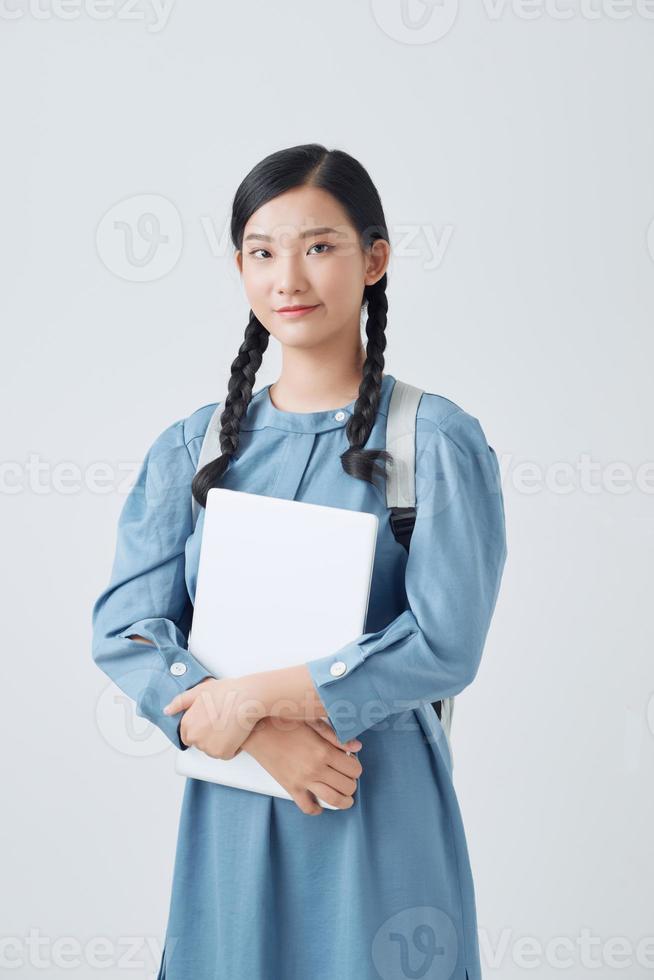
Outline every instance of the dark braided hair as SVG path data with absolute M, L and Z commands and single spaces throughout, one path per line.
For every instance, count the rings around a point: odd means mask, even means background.
M 320 144 L 306 144 L 278 151 L 264 158 L 247 175 L 237 189 L 232 206 L 231 237 L 235 250 L 242 251 L 244 229 L 252 214 L 267 202 L 288 190 L 302 186 L 315 186 L 328 192 L 341 204 L 359 234 L 361 247 L 366 250 L 376 239 L 389 240 L 384 214 L 378 193 L 367 171 L 355 158 L 340 150 L 328 150 Z M 387 450 L 364 449 L 374 424 L 380 399 L 385 350 L 388 301 L 386 293 L 387 277 L 385 273 L 378 282 L 364 288 L 361 307 L 367 306 L 366 337 L 366 357 L 357 399 L 345 429 L 350 447 L 340 456 L 344 471 L 351 476 L 374 484 L 375 478 L 387 479 L 386 464 L 393 459 Z M 238 447 L 240 424 L 252 397 L 255 378 L 271 335 L 250 309 L 250 316 L 238 354 L 232 363 L 228 391 L 220 418 L 219 440 L 221 455 L 198 470 L 192 482 L 192 492 L 199 505 L 205 507 L 208 490 L 217 485 Z

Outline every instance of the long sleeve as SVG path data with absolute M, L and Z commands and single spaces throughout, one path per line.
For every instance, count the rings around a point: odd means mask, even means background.
M 185 583 L 185 543 L 192 530 L 191 489 L 194 467 L 184 440 L 184 423 L 181 419 L 165 429 L 148 450 L 135 484 L 129 493 L 119 517 L 115 554 L 109 584 L 96 600 L 92 612 L 92 655 L 95 662 L 136 705 L 136 713 L 157 725 L 177 749 L 186 749 L 179 732 L 182 715 L 166 716 L 161 710 L 177 694 L 192 687 L 211 674 L 189 652 L 187 646 L 193 608 Z M 153 643 L 128 639 L 133 634 L 141 635 Z
M 475 679 L 496 602 L 507 553 L 504 508 L 497 458 L 477 419 L 459 408 L 438 424 L 419 419 L 417 430 L 416 479 L 416 519 L 405 570 L 405 586 L 408 608 L 377 632 L 363 634 L 334 653 L 305 663 L 339 739 L 345 742 L 392 714 L 458 694 Z

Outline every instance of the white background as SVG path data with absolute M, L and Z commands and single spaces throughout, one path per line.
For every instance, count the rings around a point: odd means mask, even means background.
M 453 724 L 454 770 L 475 879 L 484 978 L 646 978 L 654 967 L 654 924 L 651 913 L 654 729 L 651 593 L 654 484 L 651 326 L 654 303 L 654 133 L 652 125 L 654 5 L 564 0 L 549 4 L 411 3 L 389 2 L 178 4 L 162 7 L 2 0 L 1 29 L 3 420 L 3 767 L 1 927 L 4 971 L 14 959 L 13 977 L 154 977 L 166 923 L 183 779 L 174 773 L 174 750 L 158 731 L 141 727 L 131 740 L 115 730 L 114 692 L 91 658 L 91 605 L 109 578 L 118 513 L 146 448 L 168 424 L 223 396 L 249 312 L 227 237 L 232 195 L 248 169 L 271 151 L 313 140 L 354 154 L 369 171 L 380 192 L 395 252 L 389 270 L 388 372 L 451 399 L 479 418 L 502 466 L 509 553 L 501 593 L 477 679 L 457 700 Z M 150 255 L 133 217 L 152 209 L 167 240 Z M 255 387 L 278 377 L 280 348 L 272 339 Z M 85 945 L 99 936 L 109 942 L 95 969 Z M 98 486 L 91 465 L 101 462 L 114 474 Z M 111 230 L 116 219 L 132 229 L 121 235 Z

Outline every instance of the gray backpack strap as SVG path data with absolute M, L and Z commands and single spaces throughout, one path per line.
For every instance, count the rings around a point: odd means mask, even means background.
M 215 459 L 221 454 L 219 441 L 220 419 L 223 409 L 223 403 L 219 402 L 209 421 L 203 440 L 196 468 L 196 473 L 208 463 Z M 192 495 L 192 505 L 193 527 L 196 525 L 200 510 L 200 506 Z
M 386 488 L 386 502 L 391 512 L 390 519 L 392 530 L 397 540 L 408 550 L 416 518 L 416 424 L 418 407 L 423 390 L 396 379 L 391 396 L 387 420 L 386 449 L 393 454 L 393 462 L 389 464 Z M 451 755 L 450 731 L 455 698 L 450 697 L 432 703 L 447 737 Z
M 393 532 L 397 540 L 408 550 L 411 534 L 415 520 L 416 491 L 415 487 L 416 435 L 416 419 L 418 407 L 423 390 L 396 379 L 391 395 L 387 420 L 386 441 L 386 448 L 393 456 L 393 461 L 389 466 L 386 487 L 386 502 L 391 512 L 390 520 Z

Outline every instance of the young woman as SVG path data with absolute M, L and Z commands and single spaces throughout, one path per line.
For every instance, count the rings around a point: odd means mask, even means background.
M 461 815 L 453 785 L 449 741 L 432 703 L 460 693 L 475 678 L 499 590 L 507 549 L 498 462 L 477 419 L 441 394 L 423 393 L 416 422 L 416 520 L 409 551 L 394 539 L 385 502 L 385 425 L 395 377 L 385 371 L 389 238 L 380 199 L 366 170 L 346 153 L 310 143 L 266 156 L 243 180 L 233 202 L 231 234 L 250 309 L 243 342 L 231 368 L 219 435 L 221 455 L 194 475 L 203 438 L 216 402 L 167 427 L 152 444 L 120 516 L 115 560 L 109 585 L 93 605 L 93 659 L 180 750 L 193 745 L 220 759 L 248 751 L 292 794 L 293 801 L 188 778 L 182 805 L 166 940 L 158 980 L 374 980 L 400 977 L 481 980 L 474 891 Z M 366 632 L 329 656 L 313 657 L 309 646 L 302 665 L 226 679 L 211 677 L 187 649 L 204 516 L 192 528 L 191 493 L 203 508 L 208 489 L 214 486 L 371 512 L 380 519 Z M 279 381 L 252 391 L 271 334 L 283 347 Z M 252 616 L 257 616 L 257 592 L 252 591 Z M 360 341 L 363 310 L 367 343 Z M 337 807 L 323 810 L 317 797 Z

